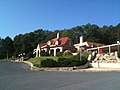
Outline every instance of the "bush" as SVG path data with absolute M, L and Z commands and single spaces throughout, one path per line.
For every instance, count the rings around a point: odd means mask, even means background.
M 35 65 L 33 66 L 40 67 L 40 64 L 33 64 Z
M 63 56 L 73 56 L 72 52 L 70 50 L 66 50 L 63 54 Z
M 88 51 L 84 50 L 83 53 L 83 55 L 82 56 L 87 59 L 88 59 L 88 57 L 90 53 Z
M 58 65 L 57 61 L 56 61 L 52 59 L 47 58 L 49 59 L 43 60 L 41 62 L 41 66 L 44 67 L 57 67 Z
M 63 52 L 57 52 L 57 55 L 55 56 L 61 57 L 59 56 L 63 56 Z
M 66 58 L 67 57 L 62 57 L 58 58 L 58 65 L 61 67 L 68 67 L 79 66 L 83 65 L 87 63 L 87 57 L 86 56 L 82 56 L 82 61 L 80 61 L 80 55 L 78 53 L 78 55 Z
M 58 64 L 61 68 L 62 67 L 70 66 L 71 63 L 69 59 L 67 58 L 60 57 L 58 60 Z
M 44 51 L 41 51 L 41 56 L 49 56 L 49 53 Z
M 118 56 L 120 59 L 120 52 L 118 52 Z

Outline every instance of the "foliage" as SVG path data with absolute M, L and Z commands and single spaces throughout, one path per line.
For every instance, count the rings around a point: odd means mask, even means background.
M 0 59 L 0 61 L 5 62 L 10 62 L 15 60 L 12 58 L 8 58 L 10 59 Z
M 11 38 L 9 37 L 4 38 L 6 39 L 1 39 L 0 37 L 0 59 L 9 58 L 11 58 L 13 56 L 14 50 L 13 42 Z
M 44 56 L 46 57 L 42 56 L 41 57 L 37 57 L 31 58 L 28 60 L 29 62 L 33 63 L 34 66 L 38 66 L 41 67 L 41 61 L 48 59 L 52 59 L 56 61 L 58 60 L 58 57 L 56 57 Z
M 57 67 L 58 65 L 57 61 L 56 61 L 52 59 L 47 58 L 49 59 L 43 60 L 41 62 L 41 66 L 44 67 Z
M 70 50 L 66 50 L 65 52 L 64 50 L 63 56 L 68 57 L 69 56 L 73 56 L 72 52 Z
M 120 22 L 118 25 L 114 26 L 110 25 L 111 26 L 105 26 L 105 25 L 102 27 L 96 26 L 98 25 L 87 23 L 89 24 L 74 27 L 70 29 L 66 29 L 62 30 L 51 31 L 40 29 L 34 31 L 29 33 L 16 35 L 13 40 L 9 37 L 8 36 L 4 39 L 0 38 L 0 57 L 1 59 L 6 58 L 7 58 L 7 54 L 10 59 L 13 56 L 17 58 L 19 53 L 24 53 L 28 56 L 31 57 L 30 52 L 31 54 L 36 47 L 38 43 L 46 42 L 46 41 L 56 37 L 56 33 L 59 32 L 60 32 L 60 36 L 63 37 L 67 37 L 72 38 L 70 39 L 74 42 L 72 43 L 77 43 L 79 42 L 79 38 L 82 34 L 84 37 L 84 41 L 89 41 L 101 43 L 108 44 L 116 43 L 117 39 L 118 40 L 120 41 Z
M 49 53 L 44 51 L 41 51 L 41 56 L 49 56 Z
M 56 56 L 61 57 L 59 56 L 63 56 L 63 52 L 57 52 Z
M 120 59 L 120 52 L 118 52 L 118 56 Z
M 71 58 L 64 58 L 62 57 L 58 59 L 58 65 L 61 67 L 66 67 L 79 66 L 80 65 L 80 61 L 78 60 L 74 60 Z
M 82 60 L 81 62 L 80 59 L 79 55 L 75 55 L 77 56 L 65 57 L 47 57 L 49 56 L 45 57 L 38 57 L 32 58 L 27 61 L 31 61 L 29 62 L 33 63 L 34 66 L 41 67 L 67 67 L 78 66 L 83 65 L 87 63 L 87 61 L 86 57 L 84 57 L 83 55 Z
M 31 53 L 33 52 L 28 52 L 26 56 L 26 57 L 31 58 L 35 57 L 35 54 Z
M 87 63 L 87 59 L 84 57 L 82 57 L 82 61 L 80 61 L 79 56 L 80 55 L 75 55 L 77 56 L 68 57 L 70 58 L 60 57 L 58 60 L 58 65 L 61 67 L 70 67 L 83 65 Z

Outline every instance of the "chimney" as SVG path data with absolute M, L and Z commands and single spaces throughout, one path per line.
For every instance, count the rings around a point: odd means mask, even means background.
M 60 38 L 60 34 L 58 32 L 57 34 L 57 39 L 59 39 Z
M 84 43 L 83 42 L 83 36 L 81 36 L 80 39 L 80 44 Z

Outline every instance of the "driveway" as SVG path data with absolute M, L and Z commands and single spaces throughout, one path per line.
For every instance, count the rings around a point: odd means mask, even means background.
M 0 90 L 120 90 L 120 73 L 118 72 L 62 72 L 40 71 L 31 71 L 29 70 L 29 66 L 25 64 L 21 63 L 11 62 L 0 62 Z

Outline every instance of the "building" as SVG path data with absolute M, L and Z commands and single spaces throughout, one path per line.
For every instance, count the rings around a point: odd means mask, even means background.
M 99 53 L 103 52 L 104 53 L 109 53 L 110 54 L 112 52 L 118 51 L 119 52 L 120 43 L 116 44 L 113 44 L 107 45 L 96 47 L 90 48 L 86 50 L 91 51 L 97 51 Z
M 36 57 L 40 57 L 42 52 L 48 52 L 50 56 L 56 56 L 57 52 L 64 52 L 65 50 L 76 51 L 75 46 L 74 48 L 73 43 L 71 39 L 67 37 L 64 37 L 60 38 L 60 34 L 58 33 L 57 32 L 57 37 L 53 39 L 46 41 L 48 42 L 38 44 L 36 49 L 34 49 L 35 54 L 36 52 Z
M 80 43 L 76 44 L 74 44 L 75 48 L 77 48 L 78 53 L 79 52 L 81 47 L 85 48 L 83 49 L 88 49 L 98 47 L 105 46 L 105 44 L 98 43 L 94 42 L 89 42 L 85 41 L 87 42 L 83 42 L 83 36 L 81 36 L 80 39 Z

